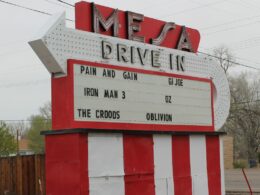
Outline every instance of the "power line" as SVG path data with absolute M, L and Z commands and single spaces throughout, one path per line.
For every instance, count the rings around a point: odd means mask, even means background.
M 232 42 L 228 44 L 228 47 L 233 51 L 240 50 L 248 48 L 259 47 L 260 45 L 260 36 L 255 36 L 257 37 L 248 38 L 250 39 L 243 40 L 236 42 Z M 247 59 L 236 56 L 237 59 L 241 59 L 242 61 L 246 61 L 252 63 L 260 65 L 260 62 L 257 62 L 256 58 L 255 60 L 251 59 Z M 204 51 L 208 50 L 212 50 L 216 48 L 215 47 L 211 47 L 209 48 L 204 48 Z
M 0 2 L 11 5 L 17 7 L 25 9 L 36 12 L 47 15 L 51 16 L 50 15 L 52 14 L 42 11 L 27 7 L 13 3 L 7 1 L 1 0 L 0 1 Z
M 193 11 L 201 8 L 208 7 L 212 6 L 213 5 L 221 3 L 226 1 L 230 1 L 228 0 L 218 0 L 220 1 L 216 1 L 212 3 L 204 4 L 200 6 L 194 7 L 196 8 L 185 9 L 178 12 L 173 13 L 166 15 L 165 15 L 161 17 L 166 17 L 170 16 L 184 13 L 189 11 Z
M 236 51 L 237 47 L 238 49 L 242 47 L 240 46 L 251 46 L 255 44 L 259 44 L 260 40 L 260 36 L 255 36 L 257 37 L 248 38 L 250 39 L 241 40 L 236 42 L 232 42 L 227 45 L 233 50 L 234 48 Z M 216 47 L 209 47 L 211 48 L 206 48 L 209 49 L 213 49 Z
M 254 43 L 260 41 L 260 36 L 255 36 L 257 37 L 252 37 L 248 39 L 243 40 L 236 42 L 232 42 L 230 43 L 230 47 L 235 48 L 238 46 L 240 46 L 242 44 L 246 45 L 247 44 Z
M 68 5 L 72 7 L 76 7 L 74 5 L 69 3 L 62 0 L 57 0 L 58 2 Z
M 43 69 L 43 67 L 41 63 L 41 65 L 35 64 L 36 65 L 20 66 L 14 69 L 16 70 L 15 72 L 11 71 L 1 71 L 0 76 L 2 80 L 0 80 L 0 83 L 2 83 L 6 82 L 7 79 L 10 79 L 15 77 L 15 79 L 17 75 L 19 75 L 34 72 L 35 75 L 37 73 L 35 72 Z M 1 85 L 0 84 L 0 88 L 5 86 Z M 40 68 L 41 66 L 42 68 Z
M 27 7 L 13 3 L 7 1 L 1 0 L 0 1 L 2 3 L 7 4 L 12 6 L 17 7 L 28 10 L 39 13 L 50 16 L 53 14 L 50 13 L 35 9 Z M 65 19 L 72 22 L 74 22 L 74 20 L 69 19 Z
M 245 24 L 232 27 L 228 28 L 227 28 L 220 30 L 208 33 L 203 34 L 207 36 L 210 35 L 215 34 L 220 32 L 224 32 L 227 31 L 232 30 L 246 26 L 254 24 L 259 23 L 260 21 L 254 21 L 256 22 L 252 22 Z
M 251 63 L 258 64 L 260 65 L 260 63 L 258 62 L 257 62 L 243 58 L 235 56 L 237 57 L 235 58 L 242 60 L 242 61 L 246 61 Z
M 233 61 L 229 60 L 226 60 L 229 62 L 236 65 L 242 66 L 248 68 L 254 69 L 260 71 L 260 69 L 252 66 L 247 65 Z M 218 59 L 222 59 L 220 57 L 210 54 L 198 51 L 198 53 L 199 53 L 212 57 Z
M 4 42 L 0 43 L 0 48 L 4 47 L 5 48 L 9 46 L 20 44 L 24 44 L 26 41 L 26 39 L 22 40 L 16 40 L 8 42 Z
M 30 119 L 19 119 L 21 120 L 17 119 L 5 119 L 1 120 L 0 118 L 0 121 L 9 122 L 31 122 L 34 120 Z M 43 120 L 48 121 L 53 119 L 48 119 L 42 118 L 44 119 L 40 119 Z
M 249 49 L 247 48 L 253 49 L 251 48 L 259 47 L 260 46 L 260 42 L 256 42 L 256 43 L 249 45 L 251 44 L 243 45 L 245 46 L 241 46 L 238 48 L 234 48 L 234 50 L 231 46 L 231 49 L 235 51 L 240 50 Z
M 28 48 L 24 49 L 20 48 L 22 49 L 12 50 L 14 51 L 9 51 L 2 53 L 0 53 L 0 57 L 8 55 L 13 55 L 15 52 L 15 54 L 20 53 L 32 51 Z
M 236 1 L 236 3 L 238 3 L 243 6 L 243 8 L 246 7 L 251 10 L 253 8 L 258 11 L 259 9 L 260 8 L 254 5 L 250 4 L 250 2 L 246 1 L 248 2 L 244 2 L 241 0 L 239 0 L 239 2 L 237 2 L 237 0 Z
M 232 12 L 229 11 L 231 10 L 228 11 L 224 9 L 220 8 L 212 7 L 209 8 L 213 10 L 214 10 L 219 13 L 219 11 L 223 11 L 222 12 L 234 15 L 236 15 L 236 13 Z M 204 5 L 206 4 L 202 3 L 192 0 L 190 0 L 191 2 L 199 5 Z
M 17 7 L 32 11 L 47 15 L 51 16 L 53 14 L 51 14 L 47 12 L 42 11 L 35 9 L 30 8 L 13 3 L 7 1 L 1 0 L 0 1 L 0 2 Z M 177 13 L 180 13 L 191 10 L 197 9 L 202 7 L 206 7 L 216 4 L 226 1 L 229 1 L 227 0 L 221 0 L 213 3 L 205 4 L 202 6 L 197 7 L 192 9 L 187 10 L 183 10 L 183 11 Z M 245 67 L 257 70 L 260 70 L 260 69 L 256 68 L 257 67 L 250 66 L 235 62 L 231 61 L 230 61 L 231 63 Z M 58 2 L 68 5 L 72 7 L 74 7 L 75 6 L 71 4 L 62 0 L 57 0 Z M 219 57 L 211 55 L 211 54 L 204 53 L 202 52 L 197 52 L 200 53 L 219 59 Z M 68 19 L 66 19 L 66 20 L 74 22 L 74 20 Z M 228 30 L 230 29 L 226 29 L 224 30 Z M 221 31 L 216 31 L 219 32 Z M 1 87 L 3 87 L 2 85 Z
M 150 4 L 149 2 L 149 5 L 147 5 L 139 7 L 139 9 L 149 9 L 154 8 L 154 7 L 158 9 L 158 8 L 163 6 L 168 3 L 169 3 L 169 4 L 173 2 L 175 0 L 169 0 L 163 3 L 165 4 L 162 4 L 162 2 L 158 2 L 154 4 L 152 4 L 152 0 Z
M 252 16 L 238 19 L 230 21 L 231 22 L 227 22 L 220 24 L 214 25 L 202 28 L 199 29 L 204 30 L 205 30 L 218 27 L 221 26 L 228 25 L 234 23 L 240 22 L 242 21 L 254 19 L 260 17 L 260 15 L 254 15 L 256 16 Z
M 68 8 L 67 4 L 66 6 L 62 4 L 54 2 L 50 0 L 43 0 L 51 4 L 59 6 L 66 8 Z
M 43 82 L 48 82 L 46 83 L 50 84 L 48 83 L 49 79 L 41 79 L 41 80 L 25 81 L 26 82 L 13 83 L 0 85 L 0 88 L 6 88 L 19 87 L 32 85 L 36 85 L 43 84 Z

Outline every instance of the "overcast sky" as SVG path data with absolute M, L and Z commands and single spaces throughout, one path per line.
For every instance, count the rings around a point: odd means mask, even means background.
M 199 51 L 208 52 L 213 48 L 224 44 L 230 48 L 237 58 L 237 62 L 247 65 L 255 67 L 260 69 L 260 6 L 260 0 L 162 0 L 158 1 L 150 0 L 96 0 L 95 3 L 110 7 L 142 13 L 146 16 L 191 27 L 199 30 L 201 34 L 201 40 Z M 1 25 L 0 38 L 0 120 L 22 120 L 26 119 L 33 114 L 37 114 L 40 106 L 51 100 L 51 93 L 50 76 L 48 72 L 27 43 L 31 40 L 35 34 L 48 20 L 50 16 L 24 9 L 5 4 L 0 1 L 0 27 Z M 67 18 L 74 19 L 74 8 L 61 3 L 56 0 L 5 0 L 13 3 L 53 14 L 59 12 L 66 11 Z M 243 68 L 238 65 L 231 70 L 235 74 L 244 71 L 251 71 L 257 74 L 257 70 Z M 74 28 L 74 22 L 67 22 L 67 26 Z M 70 0 L 65 1 L 72 4 L 78 1 Z

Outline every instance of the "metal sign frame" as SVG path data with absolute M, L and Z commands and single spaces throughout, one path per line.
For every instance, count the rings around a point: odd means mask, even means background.
M 68 60 L 68 79 L 74 83 L 74 68 L 72 68 L 76 65 L 86 65 L 111 69 L 129 71 L 146 74 L 164 76 L 182 78 L 184 79 L 209 83 L 211 88 L 211 118 L 212 122 L 211 125 L 182 125 L 176 124 L 172 125 L 166 124 L 149 124 L 131 123 L 113 122 L 91 121 L 83 121 L 75 120 L 74 114 L 70 116 L 69 120 L 72 125 L 79 128 L 83 128 L 86 127 L 96 129 L 103 129 L 132 130 L 163 131 L 214 131 L 214 119 L 213 96 L 213 85 L 212 80 L 208 79 L 184 75 L 179 75 L 170 73 L 148 70 L 140 69 L 118 66 L 110 65 L 98 63 L 90 62 L 75 60 Z M 70 95 L 72 99 L 70 100 L 69 104 L 73 104 L 73 105 L 69 105 L 69 112 L 74 113 L 74 101 L 75 97 Z M 74 93 L 74 85 L 69 85 L 73 88 L 68 88 L 68 94 Z

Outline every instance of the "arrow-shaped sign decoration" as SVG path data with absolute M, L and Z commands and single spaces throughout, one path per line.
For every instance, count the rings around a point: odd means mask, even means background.
M 119 66 L 124 66 L 149 70 L 160 71 L 192 76 L 212 79 L 214 86 L 214 118 L 215 130 L 220 129 L 223 125 L 228 117 L 230 105 L 230 96 L 229 85 L 225 74 L 223 70 L 216 61 L 205 56 L 173 49 L 165 48 L 148 44 L 93 33 L 79 30 L 66 28 L 65 23 L 65 13 L 54 15 L 46 26 L 40 31 L 40 35 L 29 43 L 48 70 L 51 73 L 55 76 L 67 76 L 67 60 L 72 59 L 88 61 Z M 156 51 L 158 59 L 156 67 L 152 63 L 152 56 L 151 52 L 144 58 L 136 55 L 134 60 L 119 60 L 116 50 L 118 44 L 125 47 L 125 49 L 129 51 L 133 48 L 139 48 L 141 51 Z M 185 71 L 183 72 L 176 68 L 172 68 L 171 60 L 172 56 L 183 56 L 185 59 Z M 104 54 L 102 48 L 104 42 L 109 43 L 114 53 L 112 52 L 109 58 L 104 58 Z M 133 58 L 130 52 L 123 57 L 129 59 Z
M 39 33 L 35 36 L 34 40 L 29 42 L 30 45 L 38 56 L 39 58 L 46 67 L 50 73 L 61 73 L 66 74 L 66 65 L 60 61 L 63 60 L 57 56 L 57 53 L 50 43 L 50 39 L 55 37 L 55 35 L 58 31 L 58 28 L 61 24 L 61 26 L 65 26 L 65 20 L 62 19 L 65 17 L 65 13 L 61 13 L 63 14 L 59 14 L 53 15 L 46 25 L 42 27 L 43 28 L 39 30 Z

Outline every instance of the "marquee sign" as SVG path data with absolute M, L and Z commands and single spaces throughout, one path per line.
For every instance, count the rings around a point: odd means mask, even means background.
M 181 195 L 224 195 L 223 151 L 221 136 L 223 132 L 216 132 L 224 123 L 229 113 L 229 87 L 224 71 L 215 61 L 203 55 L 196 54 L 198 49 L 200 36 L 197 30 L 178 25 L 172 22 L 166 22 L 146 17 L 139 13 L 127 12 L 101 6 L 86 2 L 79 2 L 75 4 L 76 21 L 76 29 L 68 29 L 65 24 L 65 14 L 59 14 L 53 17 L 43 28 L 35 39 L 29 43 L 48 70 L 52 75 L 52 123 L 54 131 L 45 131 L 46 163 L 46 195 L 78 195 L 82 194 L 91 195 L 99 194 L 128 195 L 166 195 L 170 194 Z
M 221 67 L 214 61 L 204 56 L 199 56 L 193 52 L 197 51 L 199 39 L 198 31 L 170 23 L 159 21 L 131 12 L 123 12 L 84 2 L 76 4 L 76 18 L 80 18 L 76 23 L 76 27 L 81 30 L 70 29 L 65 27 L 65 14 L 59 14 L 53 17 L 43 29 L 36 39 L 29 43 L 33 48 L 53 77 L 52 81 L 53 113 L 54 129 L 63 128 L 81 128 L 135 130 L 196 131 L 211 131 L 218 130 L 225 122 L 229 109 L 229 93 L 227 79 Z M 92 17 L 85 17 L 86 12 L 92 10 Z M 154 25 L 155 32 L 151 32 L 150 26 Z
M 186 129 L 190 129 L 194 125 L 201 129 L 213 129 L 213 117 L 211 80 L 159 72 L 129 68 L 123 67 L 89 63 L 84 63 L 74 62 L 74 117 L 75 121 L 84 121 L 91 122 L 98 121 L 116 124 L 123 129 L 148 129 L 152 130 L 169 129 L 173 130 L 177 129 L 181 126 Z

